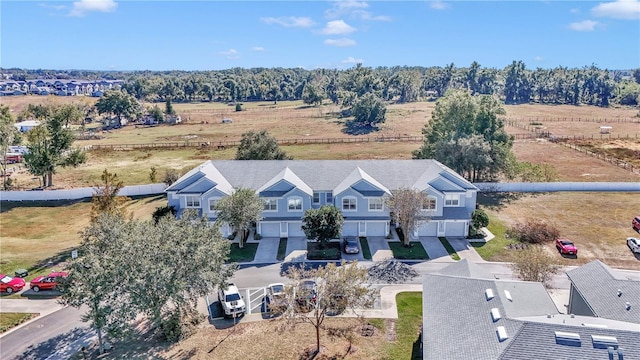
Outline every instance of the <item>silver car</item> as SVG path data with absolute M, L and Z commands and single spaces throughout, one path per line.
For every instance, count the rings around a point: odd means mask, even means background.
M 627 244 L 633 253 L 640 253 L 640 239 L 632 237 L 628 237 L 630 238 L 627 238 Z
M 358 239 L 354 237 L 345 237 L 343 241 L 344 245 L 344 252 L 348 254 L 356 254 L 360 252 L 360 245 Z

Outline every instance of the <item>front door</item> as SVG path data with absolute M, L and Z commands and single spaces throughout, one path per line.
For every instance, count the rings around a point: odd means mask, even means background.
M 283 238 L 287 238 L 288 236 L 288 222 L 281 222 L 280 225 L 280 237 Z
M 360 221 L 359 224 L 359 230 L 358 232 L 359 236 L 366 236 L 367 232 L 366 231 L 366 222 L 364 221 Z
M 445 221 L 438 221 L 437 237 L 438 236 L 445 236 Z

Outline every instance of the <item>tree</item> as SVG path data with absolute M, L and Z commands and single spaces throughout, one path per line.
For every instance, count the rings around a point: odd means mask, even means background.
M 275 138 L 268 134 L 267 130 L 263 130 L 259 132 L 250 131 L 242 134 L 241 141 L 236 154 L 236 160 L 291 160 L 291 157 L 287 156 L 285 152 L 281 150 Z
M 392 193 L 391 197 L 387 199 L 386 204 L 389 209 L 390 213 L 392 213 L 401 229 L 403 234 L 403 242 L 404 246 L 410 246 L 410 237 L 419 221 L 429 221 L 423 210 L 424 206 L 428 199 L 426 193 L 415 189 L 405 188 L 400 188 Z
M 216 203 L 215 209 L 218 213 L 218 220 L 226 222 L 232 225 L 235 231 L 241 232 L 239 240 L 239 247 L 243 248 L 245 239 L 248 235 L 248 231 L 254 223 L 258 222 L 261 218 L 262 211 L 264 210 L 264 200 L 259 197 L 253 190 L 246 188 L 237 188 L 230 196 L 224 197 Z
M 100 99 L 96 102 L 95 106 L 99 114 L 112 114 L 117 117 L 118 125 L 122 125 L 122 117 L 133 118 L 140 113 L 140 105 L 134 97 L 120 90 L 114 89 L 111 90 L 107 90 Z
M 169 99 L 168 97 L 165 103 L 165 112 L 167 115 L 171 115 L 175 114 L 175 112 L 172 105 L 170 97 Z
M 472 182 L 487 177 L 494 177 L 508 167 L 513 140 L 506 132 L 504 128 L 504 120 L 498 116 L 505 113 L 501 104 L 493 97 L 484 95 L 472 96 L 466 91 L 450 91 L 437 101 L 431 120 L 423 127 L 424 142 L 420 149 L 413 152 L 413 157 L 420 159 L 435 159 L 456 170 Z
M 333 263 L 313 269 L 304 269 L 293 266 L 288 268 L 286 275 L 292 282 L 285 286 L 285 296 L 289 305 L 284 311 L 281 318 L 282 319 L 281 330 L 289 330 L 300 324 L 310 324 L 315 328 L 316 340 L 316 353 L 320 352 L 320 330 L 325 328 L 324 321 L 327 315 L 336 314 L 348 309 L 359 318 L 364 318 L 358 310 L 372 308 L 378 291 L 370 286 L 368 278 L 367 269 L 359 267 L 356 261 L 348 264 L 343 263 L 339 266 Z M 302 301 L 310 296 L 300 285 L 302 281 L 312 279 L 316 282 L 315 293 L 315 301 Z
M 131 297 L 118 285 L 127 283 L 123 276 L 132 275 L 123 270 L 136 263 L 135 256 L 130 258 L 131 253 L 126 251 L 129 247 L 128 241 L 133 223 L 126 223 L 122 217 L 109 214 L 103 214 L 92 222 L 81 233 L 82 241 L 78 251 L 81 256 L 72 260 L 68 266 L 69 274 L 68 278 L 62 282 L 62 304 L 78 308 L 85 306 L 89 309 L 83 316 L 82 320 L 89 323 L 98 335 L 99 353 L 104 353 L 104 342 L 103 333 L 106 332 L 114 338 L 127 332 L 129 321 L 135 318 L 135 309 L 129 305 Z
M 136 263 L 133 271 L 129 273 L 128 290 L 130 294 L 130 305 L 146 316 L 155 327 L 170 341 L 176 341 L 184 338 L 193 330 L 192 325 L 199 322 L 201 316 L 197 310 L 197 304 L 199 299 L 224 284 L 237 268 L 226 264 L 230 250 L 230 242 L 222 237 L 217 223 L 213 225 L 204 217 L 198 218 L 196 211 L 186 211 L 179 220 L 169 216 L 161 217 L 157 223 L 153 220 L 138 222 L 131 235 L 129 248 Z
M 542 246 L 536 245 L 531 245 L 530 247 L 524 250 L 517 250 L 512 263 L 511 267 L 517 277 L 524 281 L 529 281 L 540 282 L 546 287 L 550 287 L 550 283 L 552 276 L 556 274 L 561 270 L 561 266 L 555 264 L 554 259 Z
M 3 157 L 0 162 L 2 172 L 3 184 L 2 188 L 8 191 L 7 176 L 7 164 L 4 160 L 4 156 L 8 151 L 9 146 L 14 145 L 14 140 L 16 137 L 18 131 L 14 125 L 15 122 L 8 106 L 0 105 L 0 155 Z
M 373 94 L 369 93 L 362 96 L 356 100 L 351 111 L 354 117 L 354 123 L 364 127 L 375 127 L 379 124 L 385 122 L 386 108 L 382 99 Z
M 71 151 L 70 150 L 74 140 L 74 135 L 67 125 L 82 118 L 82 114 L 74 105 L 68 104 L 54 108 L 52 115 L 42 124 L 27 133 L 28 143 L 27 147 L 29 151 L 24 157 L 25 165 L 33 175 L 42 177 L 43 181 L 43 186 L 52 186 L 53 182 L 52 178 L 57 166 L 76 166 L 86 160 L 82 150 L 78 149 Z
M 338 208 L 332 205 L 324 205 L 317 209 L 307 209 L 302 219 L 302 228 L 307 238 L 316 240 L 322 244 L 326 244 L 332 239 L 339 238 L 342 233 L 342 228 L 344 221 L 342 214 Z
M 488 226 L 489 222 L 489 218 L 485 211 L 481 209 L 476 209 L 472 214 L 472 224 L 474 228 L 479 229 Z
M 158 106 L 159 105 L 154 105 L 154 106 L 148 109 L 149 115 L 153 118 L 156 123 L 160 123 L 164 122 L 164 115 L 162 111 Z
M 316 82 L 308 82 L 304 87 L 302 99 L 305 104 L 315 105 L 313 106 L 321 105 L 324 99 L 324 95 L 322 91 L 322 87 Z
M 125 218 L 126 216 L 125 203 L 129 200 L 127 197 L 117 195 L 124 185 L 123 182 L 118 179 L 117 174 L 109 173 L 106 168 L 101 175 L 102 183 L 94 187 L 95 192 L 92 198 L 91 219 L 94 220 L 104 213 L 119 216 Z

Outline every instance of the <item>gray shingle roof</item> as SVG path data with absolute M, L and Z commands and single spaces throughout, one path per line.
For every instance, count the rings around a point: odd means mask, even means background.
M 318 191 L 334 189 L 347 177 L 358 168 L 389 189 L 393 190 L 403 187 L 411 187 L 420 179 L 426 179 L 425 174 L 437 178 L 439 173 L 451 171 L 452 175 L 448 178 L 455 178 L 461 189 L 478 190 L 474 185 L 460 177 L 447 167 L 434 160 L 246 160 L 242 161 L 226 160 L 212 160 L 213 165 L 221 172 L 230 183 L 237 187 L 258 189 L 287 167 L 305 183 L 313 189 Z
M 636 323 L 640 324 L 640 281 L 636 281 L 623 278 L 616 275 L 610 267 L 598 260 L 596 260 L 572 270 L 566 272 L 574 287 L 592 310 L 595 316 L 610 319 Z M 630 303 L 631 306 L 627 311 L 626 302 Z M 623 292 L 618 297 L 618 288 Z
M 455 262 L 439 271 L 440 274 L 447 275 L 456 276 L 477 278 L 494 280 L 495 278 L 493 274 L 483 268 L 472 262 L 467 259 L 462 259 L 462 260 Z
M 517 335 L 509 344 L 499 358 L 512 360 L 521 359 L 525 360 L 534 359 L 575 360 L 600 360 L 609 359 L 607 348 L 594 347 L 591 336 L 596 335 L 612 336 L 617 339 L 619 347 L 623 349 L 624 359 L 637 359 L 640 354 L 640 333 L 629 331 L 563 325 L 532 322 L 525 322 Z M 555 331 L 568 332 L 580 335 L 580 342 L 569 345 L 556 342 Z M 617 351 L 613 358 L 618 360 Z
M 505 304 L 506 300 L 500 286 L 509 287 L 514 303 L 524 301 L 525 298 L 539 298 L 544 300 L 532 306 L 528 306 L 521 311 L 531 316 L 557 312 L 553 303 L 542 286 L 533 286 L 529 283 L 514 281 L 490 280 L 432 274 L 424 276 L 423 307 L 423 335 L 425 359 L 497 359 L 525 323 L 509 317 L 511 304 Z M 498 326 L 504 326 L 509 338 L 501 342 L 496 333 Z M 494 322 L 491 315 L 491 308 L 497 308 L 503 318 Z M 485 294 L 486 289 L 492 289 L 495 297 L 488 301 Z

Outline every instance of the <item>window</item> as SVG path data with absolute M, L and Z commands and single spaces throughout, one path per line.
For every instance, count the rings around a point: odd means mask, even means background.
M 369 210 L 372 211 L 382 211 L 383 209 L 383 202 L 382 198 L 371 198 L 373 199 L 369 199 Z
M 436 210 L 436 204 L 437 206 L 436 199 L 437 198 L 430 196 L 428 196 L 423 203 L 422 208 L 422 210 Z
M 459 206 L 459 195 L 457 194 L 447 194 L 445 197 L 445 206 Z
M 314 191 L 313 194 L 313 204 L 319 204 L 320 202 L 320 193 Z
M 265 199 L 264 207 L 264 211 L 277 211 L 277 199 Z
M 200 200 L 199 196 L 186 196 L 186 207 L 189 208 L 199 208 L 200 206 Z
M 215 207 L 218 202 L 221 199 L 216 198 L 214 199 L 209 199 L 209 211 L 211 212 L 216 211 Z
M 333 203 L 332 192 L 327 192 L 326 195 L 326 203 L 329 204 Z
M 357 201 L 355 197 L 346 197 L 342 199 L 342 210 L 351 211 L 353 211 L 357 210 Z
M 291 211 L 295 211 L 302 210 L 302 199 L 299 197 L 292 197 L 288 199 L 288 210 Z

